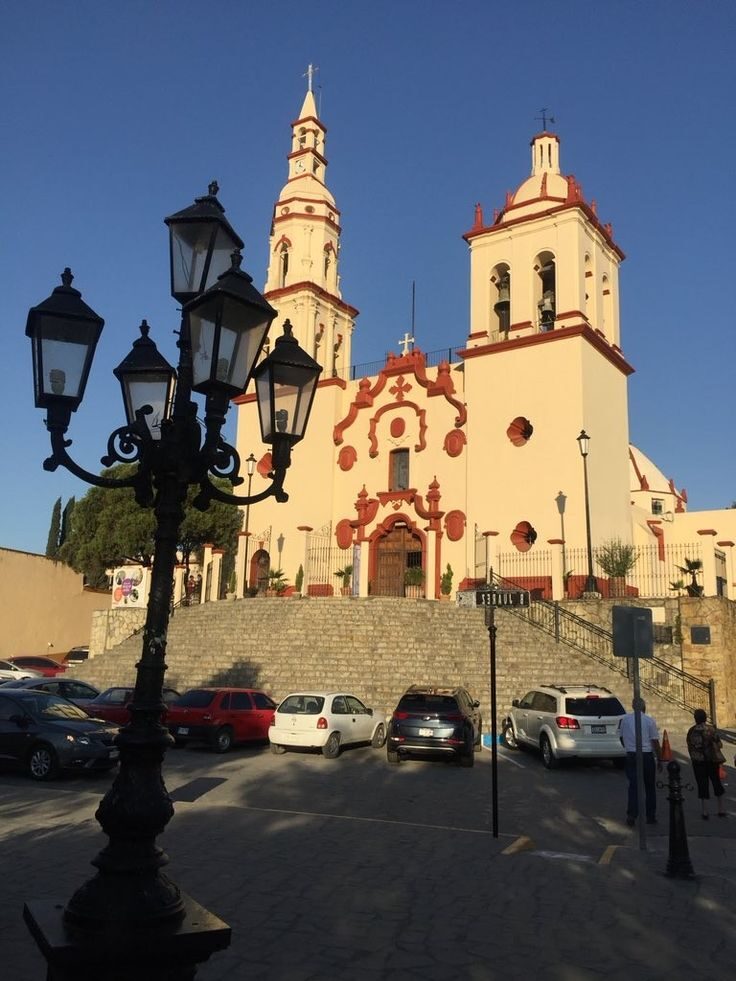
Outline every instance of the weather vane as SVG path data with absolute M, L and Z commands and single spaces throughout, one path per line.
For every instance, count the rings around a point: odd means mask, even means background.
M 547 128 L 547 124 L 548 118 L 550 123 L 554 124 L 556 119 L 552 116 L 547 117 L 548 109 L 546 106 L 538 111 L 542 114 L 534 119 L 542 121 L 542 128 L 545 132 Z

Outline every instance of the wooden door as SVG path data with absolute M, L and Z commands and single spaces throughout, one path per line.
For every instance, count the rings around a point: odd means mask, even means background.
M 376 563 L 375 574 L 372 584 L 372 595 L 393 596 L 405 596 L 404 575 L 408 566 L 421 565 L 422 551 L 420 539 L 413 535 L 407 526 L 396 526 L 376 543 Z

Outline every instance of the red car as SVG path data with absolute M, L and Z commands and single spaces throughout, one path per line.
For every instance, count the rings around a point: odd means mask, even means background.
M 130 721 L 129 704 L 132 700 L 134 691 L 133 686 L 107 688 L 93 700 L 84 705 L 84 709 L 89 716 L 117 723 L 119 725 L 125 725 Z M 175 699 L 179 698 L 180 693 L 172 688 L 163 688 L 163 702 L 168 707 Z
M 235 688 L 196 688 L 186 692 L 168 709 L 167 724 L 178 745 L 191 741 L 206 741 L 215 752 L 224 753 L 235 743 L 258 741 L 266 742 L 277 704 L 268 694 L 259 690 Z
M 6 659 L 20 668 L 40 673 L 43 677 L 53 677 L 66 671 L 67 665 L 45 656 L 21 655 Z

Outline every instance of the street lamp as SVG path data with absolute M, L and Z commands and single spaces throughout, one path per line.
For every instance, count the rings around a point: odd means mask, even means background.
M 245 557 L 244 570 L 245 588 L 250 585 L 249 578 L 248 560 L 249 556 L 249 522 L 250 504 L 247 504 L 245 515 Z M 252 451 L 246 460 L 246 464 L 248 480 L 248 497 L 251 497 L 251 490 L 252 480 L 255 470 L 257 461 Z M 242 594 L 245 595 L 245 589 Z
M 562 554 L 563 572 L 563 586 L 566 590 L 566 577 L 568 572 L 566 558 L 566 548 L 565 535 L 564 518 L 567 496 L 560 490 L 555 500 L 560 517 L 561 527 Z
M 581 456 L 583 460 L 585 505 L 588 572 L 583 592 L 587 594 L 594 594 L 598 593 L 596 580 L 593 571 L 592 544 L 591 533 L 587 457 L 589 452 L 590 436 L 582 429 L 577 439 Z
M 186 895 L 161 872 L 168 859 L 156 842 L 174 813 L 162 776 L 162 760 L 173 740 L 162 723 L 166 641 L 174 570 L 189 486 L 200 487 L 193 506 L 206 511 L 212 499 L 245 507 L 272 496 L 281 503 L 288 498 L 283 486 L 292 446 L 303 438 L 321 367 L 297 346 L 288 321 L 271 354 L 258 365 L 256 391 L 264 441 L 272 445 L 271 484 L 259 494 L 242 497 L 221 490 L 210 477 L 228 478 L 234 486 L 241 484 L 239 454 L 220 434 L 230 400 L 245 391 L 276 313 L 239 268 L 242 243 L 225 218 L 212 183 L 208 195 L 169 218 L 172 295 L 183 304 L 177 371 L 157 352 L 145 321 L 130 353 L 113 372 L 122 385 L 127 423 L 111 434 L 102 464 L 139 464 L 128 477 L 101 476 L 83 469 L 68 455 L 67 427 L 82 398 L 94 352 L 104 321 L 81 300 L 68 267 L 50 298 L 29 311 L 26 332 L 32 342 L 36 407 L 45 408 L 52 452 L 42 466 L 51 472 L 62 466 L 89 484 L 105 488 L 132 487 L 139 505 L 154 507 L 155 541 L 150 594 L 130 718 L 115 740 L 120 754 L 119 772 L 95 814 L 109 842 L 93 862 L 98 871 L 65 904 L 27 903 L 23 916 L 49 964 L 48 979 L 122 978 L 192 981 L 198 964 L 230 943 L 230 928 Z M 206 396 L 204 434 L 198 420 L 193 391 Z

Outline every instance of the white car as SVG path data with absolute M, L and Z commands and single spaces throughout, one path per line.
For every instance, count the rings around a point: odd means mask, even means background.
M 5 660 L 0 660 L 0 684 L 7 681 L 16 681 L 35 678 L 41 678 L 42 676 L 40 672 L 22 668 L 17 665 Z
M 375 748 L 383 747 L 386 739 L 386 724 L 385 715 L 367 707 L 353 694 L 342 692 L 307 691 L 290 694 L 282 700 L 275 713 L 269 731 L 269 738 L 272 753 L 281 754 L 291 747 L 310 748 L 320 748 L 324 756 L 331 759 L 338 756 L 343 745 L 359 743 L 369 743 Z

